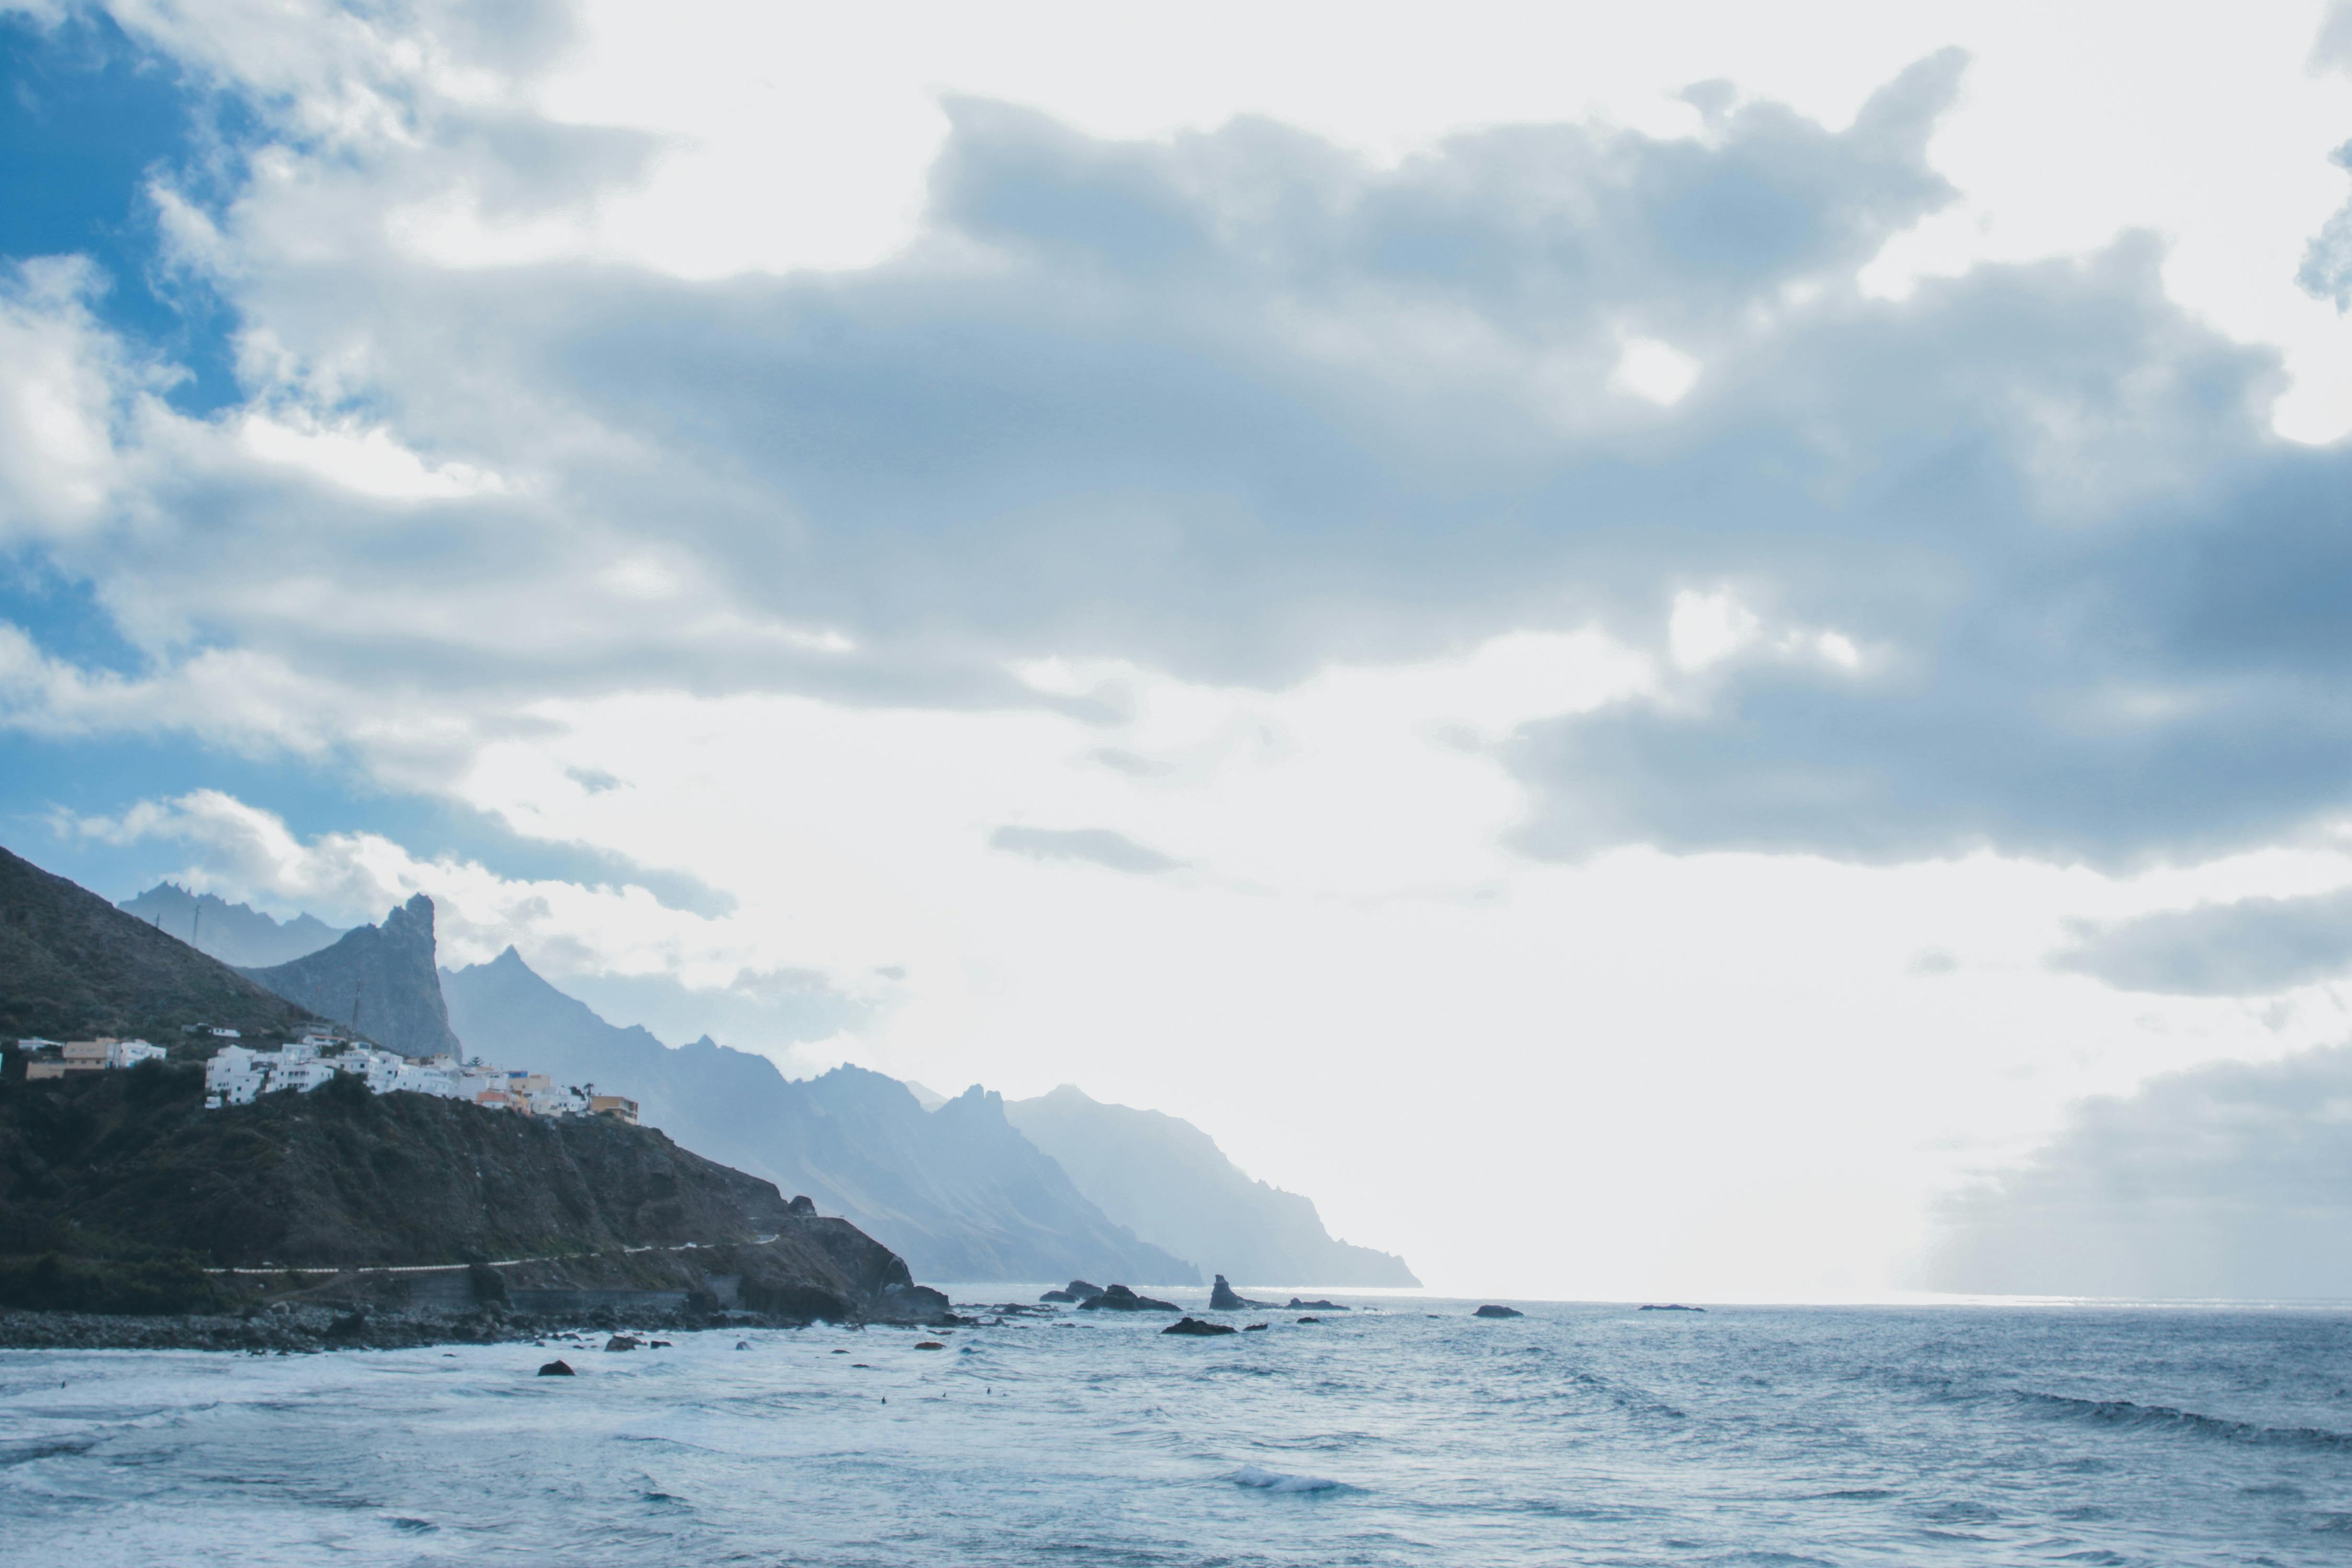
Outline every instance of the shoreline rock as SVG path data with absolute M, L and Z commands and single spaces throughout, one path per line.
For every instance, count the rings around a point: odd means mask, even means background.
M 484 1310 L 448 1312 L 374 1310 L 340 1334 L 331 1331 L 352 1315 L 328 1307 L 302 1305 L 277 1310 L 235 1315 L 141 1316 L 0 1309 L 0 1350 L 137 1350 L 260 1353 L 299 1353 L 416 1348 L 441 1345 L 533 1342 L 561 1336 L 667 1333 L 722 1329 L 807 1327 L 813 1318 L 736 1310 L 707 1315 L 680 1311 L 594 1310 L 584 1313 L 541 1316 Z
M 1479 1306 L 1472 1315 L 1483 1319 L 1503 1319 L 1520 1318 L 1526 1316 L 1521 1310 L 1506 1306 L 1492 1304 Z

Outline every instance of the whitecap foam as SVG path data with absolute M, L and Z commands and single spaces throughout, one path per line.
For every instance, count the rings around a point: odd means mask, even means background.
M 1236 1485 L 1274 1492 L 1289 1493 L 1315 1492 L 1348 1489 L 1344 1483 L 1316 1476 L 1289 1474 L 1245 1465 L 1227 1478 Z

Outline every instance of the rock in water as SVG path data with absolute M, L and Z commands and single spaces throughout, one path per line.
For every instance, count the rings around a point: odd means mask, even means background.
M 1319 1324 L 1320 1320 L 1313 1316 L 1304 1316 L 1296 1321 L 1301 1324 Z
M 1081 1279 L 1074 1279 L 1063 1289 L 1046 1291 L 1040 1298 L 1041 1301 L 1084 1304 L 1104 1294 L 1103 1289 Z
M 1705 1312 L 1706 1309 L 1677 1303 L 1667 1304 L 1644 1304 L 1638 1310 L 1645 1311 Z
M 1225 1276 L 1219 1274 L 1214 1277 L 1210 1309 L 1216 1310 L 1243 1310 L 1267 1305 L 1240 1296 L 1231 1289 Z
M 1081 1310 L 1105 1310 L 1132 1311 L 1180 1311 L 1179 1308 L 1172 1303 L 1138 1295 L 1126 1286 L 1115 1283 L 1097 1295 L 1081 1303 Z
M 538 1370 L 537 1375 L 541 1377 L 555 1376 L 568 1377 L 576 1375 L 574 1370 L 564 1361 L 559 1359 L 543 1364 Z
M 632 1336 L 616 1334 L 610 1338 L 604 1348 L 607 1352 L 629 1352 L 639 1348 L 641 1341 Z
M 935 1341 L 923 1341 L 916 1343 L 913 1348 L 919 1351 L 942 1351 L 946 1348 L 942 1342 Z
M 1307 1310 L 1341 1311 L 1353 1310 L 1326 1300 L 1304 1300 L 1295 1295 L 1287 1304 L 1286 1310 Z
M 1232 1334 L 1237 1331 L 1233 1326 L 1205 1321 L 1187 1316 L 1160 1331 L 1164 1334 L 1196 1336 L 1210 1336 Z
M 1517 1310 L 1496 1304 L 1486 1304 L 1477 1308 L 1473 1315 L 1479 1318 L 1493 1319 L 1522 1318 L 1525 1314 Z
M 1252 1331 L 1266 1331 L 1270 1326 L 1266 1323 L 1260 1322 L 1244 1326 L 1242 1331 L 1245 1332 Z

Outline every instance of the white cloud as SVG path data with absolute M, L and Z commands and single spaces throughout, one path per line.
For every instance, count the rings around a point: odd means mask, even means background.
M 0 722 L 49 738 L 174 733 L 246 751 L 350 754 L 373 780 L 487 811 L 535 846 L 698 877 L 724 896 L 681 911 L 626 873 L 515 876 L 361 831 L 307 837 L 232 797 L 196 793 L 83 826 L 120 845 L 169 847 L 224 889 L 350 921 L 428 890 L 455 963 L 515 943 L 550 973 L 647 977 L 717 1001 L 790 967 L 871 1008 L 835 1048 L 929 1080 L 1089 1089 L 1195 1117 L 1260 1174 L 1316 1194 L 1341 1231 L 1405 1250 L 1433 1281 L 1561 1293 L 1874 1290 L 1898 1279 L 1933 1192 L 2049 1132 L 2071 1099 L 2221 1056 L 2259 1060 L 2342 1026 L 2316 995 L 2270 1016 L 2226 997 L 2133 998 L 2046 966 L 2073 917 L 2119 921 L 2194 899 L 2290 893 L 2325 855 L 2272 845 L 2341 811 L 2339 454 L 2280 447 L 2346 424 L 2344 327 L 2287 279 L 2333 204 L 2339 88 L 2295 74 L 2312 18 L 2279 13 L 2123 31 L 2042 6 L 1823 7 L 1847 47 L 1753 5 L 1629 11 L 1594 47 L 1544 47 L 1589 18 L 1475 5 L 1440 36 L 1372 16 L 1334 32 L 1309 8 L 1140 12 L 418 7 L 395 14 L 243 3 L 121 8 L 127 26 L 254 95 L 272 139 L 229 201 L 160 189 L 174 258 L 229 301 L 248 403 L 207 421 L 170 414 L 147 367 L 95 323 L 87 271 L 26 271 L 0 307 L 0 526 L 89 587 L 146 666 L 103 674 L 0 626 Z M 1959 108 L 1937 120 L 1958 68 L 1929 54 L 1958 37 L 1978 54 Z M 1750 89 L 1706 108 L 1662 95 L 1710 74 Z M 2291 395 L 2264 360 L 2209 326 L 2284 348 Z M 2153 853 L 2181 863 L 2132 876 L 2083 869 Z M 2233 136 L 2177 112 L 2189 81 Z M 2129 224 L 2172 237 L 2104 249 Z
M 508 487 L 499 476 L 465 463 L 433 465 L 404 447 L 384 427 L 363 428 L 351 421 L 330 425 L 299 415 L 284 419 L 252 412 L 241 420 L 237 436 L 244 449 L 262 460 L 299 468 L 353 492 L 383 500 L 441 500 L 504 492 Z
M 1657 340 L 1635 338 L 1626 343 L 1612 379 L 1614 384 L 1658 405 L 1669 406 L 1680 401 L 1698 381 L 1702 368 L 1698 361 Z

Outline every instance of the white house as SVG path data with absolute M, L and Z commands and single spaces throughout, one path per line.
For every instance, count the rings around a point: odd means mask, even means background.
M 129 1068 L 142 1061 L 165 1059 L 167 1053 L 163 1048 L 143 1040 L 133 1039 L 112 1041 L 107 1052 L 106 1064 L 109 1068 Z
M 235 1045 L 222 1047 L 206 1066 L 206 1106 L 210 1109 L 250 1103 L 261 1094 L 289 1089 L 305 1093 L 332 1080 L 340 1072 L 356 1076 L 374 1093 L 413 1092 L 511 1110 L 526 1114 L 585 1115 L 596 1108 L 578 1091 L 557 1088 L 548 1075 L 487 1066 L 478 1061 L 465 1065 L 447 1053 L 427 1060 L 410 1058 L 331 1036 L 308 1035 L 269 1053 Z

